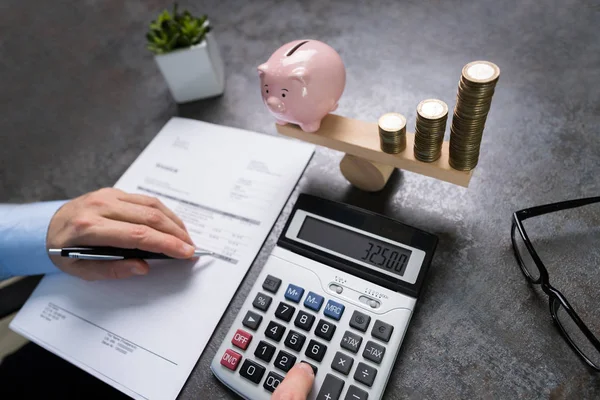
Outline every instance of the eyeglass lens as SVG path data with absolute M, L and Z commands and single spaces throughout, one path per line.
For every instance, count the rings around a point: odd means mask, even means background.
M 573 343 L 587 359 L 593 363 L 598 368 L 600 368 L 600 351 L 597 350 L 585 335 L 564 307 L 558 300 L 553 300 L 553 307 L 558 307 L 556 310 L 556 315 L 559 323 L 565 332 L 569 337 Z

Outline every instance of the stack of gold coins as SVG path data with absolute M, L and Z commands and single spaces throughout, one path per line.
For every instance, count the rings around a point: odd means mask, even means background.
M 457 103 L 453 115 L 450 138 L 449 161 L 451 167 L 458 170 L 468 171 L 474 168 L 479 160 L 480 146 L 487 116 L 491 106 L 492 98 L 500 73 L 499 67 L 488 61 L 475 61 L 464 66 L 458 88 Z
M 419 103 L 417 110 L 414 145 L 414 155 L 416 159 L 425 162 L 432 162 L 437 160 L 441 155 L 441 151 L 445 133 L 448 114 L 448 107 L 446 103 L 437 99 L 427 99 Z
M 387 113 L 380 117 L 378 122 L 381 150 L 387 153 L 397 154 L 403 151 L 406 147 L 406 119 L 403 115 L 396 113 Z

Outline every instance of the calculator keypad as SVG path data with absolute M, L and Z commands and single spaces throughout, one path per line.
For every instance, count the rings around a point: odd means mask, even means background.
M 353 353 L 357 353 L 359 349 L 362 342 L 362 337 L 349 331 L 346 331 L 340 343 L 341 347 L 352 352 Z
M 275 294 L 278 290 L 281 284 L 281 279 L 271 276 L 273 275 L 268 275 L 262 285 L 263 289 L 270 292 Z
M 309 292 L 306 297 L 305 301 L 304 302 L 304 306 L 314 311 L 319 311 L 324 301 L 324 297 L 319 295 L 312 292 Z
M 315 316 L 311 314 L 307 313 L 303 311 L 299 311 L 299 312 L 296 317 L 294 322 L 295 326 L 296 326 L 306 331 L 310 331 L 315 320 Z
M 251 311 L 248 311 L 242 323 L 244 326 L 253 330 L 257 330 L 261 322 L 263 317 L 260 315 Z
M 336 327 L 333 323 L 325 321 L 326 320 L 320 320 L 316 327 L 315 331 L 315 335 L 319 337 L 328 341 L 330 341 L 334 334 L 336 329 Z
M 364 391 L 353 385 L 352 384 L 349 388 L 344 400 L 367 400 L 368 398 L 368 393 Z
M 372 336 L 385 342 L 388 342 L 392 334 L 393 330 L 393 326 L 379 320 L 376 321 L 371 332 Z
M 349 400 L 368 400 L 368 388 L 372 387 L 378 372 L 376 366 L 381 364 L 386 352 L 385 344 L 390 340 L 394 327 L 378 319 L 372 324 L 371 316 L 353 309 L 352 314 L 345 324 L 342 324 L 343 335 L 337 337 L 336 342 L 331 342 L 345 310 L 345 305 L 288 282 L 284 292 L 279 294 L 281 300 L 273 311 L 266 315 L 275 299 L 266 292 L 276 294 L 283 282 L 275 276 L 268 275 L 262 285 L 264 292 L 257 293 L 253 300 L 251 310 L 247 310 L 242 323 L 245 329 L 237 329 L 231 341 L 234 347 L 226 350 L 221 359 L 221 365 L 233 371 L 239 370 L 239 375 L 252 382 L 263 387 L 265 391 L 272 393 L 284 379 L 285 374 L 299 361 L 311 365 L 316 376 L 319 367 L 326 369 L 326 375 L 316 399 L 331 400 L 339 399 L 347 382 L 348 386 L 344 399 Z M 254 336 L 247 331 L 258 331 L 264 318 L 269 322 L 264 329 L 265 340 L 260 340 L 254 349 L 249 347 Z M 327 359 L 327 365 L 321 365 L 328 350 L 328 346 L 333 346 L 334 356 Z M 258 363 L 243 355 L 249 348 Z M 311 339 L 315 337 L 324 341 Z M 363 347 L 363 336 L 366 342 Z M 238 352 L 235 348 L 243 350 Z
M 264 341 L 260 341 L 254 353 L 255 357 L 259 359 L 268 363 L 270 362 L 275 352 L 276 348 L 272 345 Z
M 299 303 L 300 299 L 301 299 L 304 292 L 304 289 L 298 286 L 291 284 L 289 284 L 284 296 L 288 300 L 297 303 Z
M 275 373 L 271 371 L 267 376 L 267 377 L 263 385 L 264 388 L 270 392 L 273 393 L 280 383 L 283 381 L 284 377 Z
M 280 302 L 275 312 L 275 316 L 280 319 L 284 321 L 289 322 L 291 319 L 295 311 L 295 307 L 292 306 L 283 302 Z
M 238 329 L 234 335 L 232 339 L 232 344 L 241 349 L 244 350 L 247 348 L 252 339 L 252 335 L 245 331 L 241 329 Z
M 354 311 L 354 312 L 350 320 L 350 325 L 351 327 L 363 332 L 367 332 L 366 331 L 370 322 L 370 316 L 368 316 L 358 311 Z
M 340 320 L 341 317 L 344 311 L 345 307 L 343 304 L 336 302 L 332 300 L 329 300 L 326 305 L 324 310 L 324 314 L 327 316 L 336 320 Z
M 316 398 L 318 400 L 337 400 L 341 394 L 344 385 L 344 381 L 342 379 L 338 378 L 332 374 L 327 374 L 322 386 Z
M 374 362 L 377 364 L 380 364 L 385 353 L 385 348 L 382 346 L 375 343 L 371 341 L 368 341 L 364 348 L 363 355 L 364 358 Z
M 272 301 L 272 297 L 269 296 L 263 293 L 258 293 L 255 298 L 253 302 L 253 306 L 258 309 L 265 312 L 267 311 Z
M 297 352 L 299 352 L 303 346 L 304 342 L 305 342 L 306 338 L 305 336 L 295 331 L 291 330 L 290 330 L 288 334 L 284 343 L 286 347 L 287 347 Z
M 377 371 L 376 369 L 360 361 L 355 372 L 354 377 L 355 380 L 368 386 L 368 387 L 372 387 Z
M 288 372 L 296 362 L 296 357 L 293 355 L 289 353 L 282 350 L 280 350 L 276 358 L 274 363 L 275 367 L 280 369 L 285 372 Z
M 272 321 L 270 321 L 265 331 L 265 336 L 277 342 L 279 342 L 281 339 L 286 329 L 285 327 L 279 324 Z
M 240 375 L 256 384 L 260 382 L 264 374 L 266 369 L 262 366 L 256 363 L 246 359 L 243 364 L 240 370 Z
M 354 359 L 342 352 L 337 352 L 331 365 L 331 368 L 345 375 L 348 375 L 354 362 Z
M 314 340 L 310 340 L 310 341 L 305 352 L 305 355 L 310 358 L 316 361 L 320 362 L 323 358 L 328 347 Z

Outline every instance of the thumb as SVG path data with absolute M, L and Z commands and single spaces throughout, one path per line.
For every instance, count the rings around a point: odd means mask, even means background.
M 71 264 L 62 268 L 64 272 L 74 275 L 85 280 L 92 281 L 115 279 L 123 279 L 128 278 L 134 275 L 145 275 L 149 269 L 148 263 L 143 260 L 135 259 L 124 259 L 126 260 L 109 261 L 78 260 Z
M 302 362 L 295 365 L 286 375 L 283 381 L 278 386 L 270 400 L 305 400 L 311 391 L 314 380 L 314 373 L 312 367 L 305 363 Z

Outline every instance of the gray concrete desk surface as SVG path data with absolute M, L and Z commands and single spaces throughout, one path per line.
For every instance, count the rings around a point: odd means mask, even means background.
M 297 195 L 302 191 L 372 209 L 439 235 L 440 241 L 429 279 L 388 385 L 387 399 L 456 398 L 600 398 L 600 377 L 588 371 L 565 343 L 551 321 L 546 297 L 527 286 L 511 254 L 509 233 L 511 213 L 520 208 L 600 193 L 600 42 L 597 31 L 600 7 L 593 1 L 430 1 L 216 1 L 180 2 L 195 12 L 208 12 L 226 64 L 226 92 L 222 97 L 178 106 L 173 101 L 144 41 L 147 24 L 169 1 L 83 1 L 61 2 L 5 0 L 0 8 L 0 176 L 0 202 L 19 202 L 70 198 L 114 183 L 171 116 L 178 115 L 275 135 L 274 122 L 260 101 L 256 67 L 284 42 L 307 37 L 323 40 L 339 50 L 347 66 L 347 86 L 337 113 L 374 122 L 383 112 L 404 112 L 413 130 L 417 102 L 435 96 L 454 106 L 460 70 L 469 60 L 486 59 L 498 63 L 502 72 L 483 139 L 481 160 L 468 190 L 408 172 L 395 172 L 384 191 L 370 195 L 353 189 L 337 170 L 342 154 L 320 147 L 179 396 L 183 399 L 202 398 L 209 392 L 216 398 L 234 397 L 209 372 L 209 363 L 277 239 Z M 599 335 L 600 235 L 600 210 L 596 208 L 555 215 L 527 225 L 551 271 L 551 278 Z

